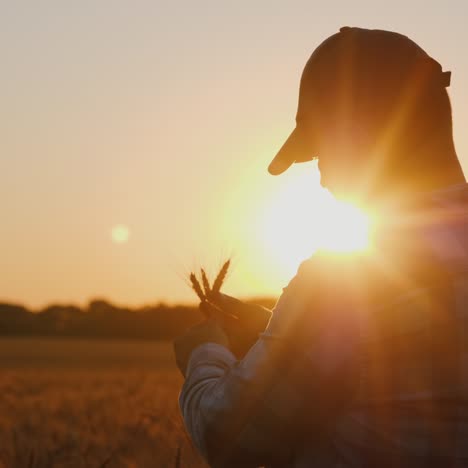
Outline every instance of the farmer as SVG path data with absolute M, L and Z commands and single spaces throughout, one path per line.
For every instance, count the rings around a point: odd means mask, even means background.
M 210 318 L 175 341 L 176 360 L 185 380 L 180 396 L 181 411 L 189 434 L 210 465 L 217 467 L 455 467 L 468 466 L 468 190 L 453 144 L 451 108 L 447 90 L 451 76 L 415 43 L 403 35 L 385 31 L 345 27 L 322 43 L 308 60 L 301 79 L 295 128 L 268 168 L 271 174 L 280 174 L 293 163 L 318 159 L 322 185 L 336 196 L 364 206 L 377 219 L 372 250 L 347 255 L 319 252 L 301 265 L 271 313 L 220 294 L 209 301 L 238 318 L 231 323 Z M 278 229 L 292 229 L 278 220 Z

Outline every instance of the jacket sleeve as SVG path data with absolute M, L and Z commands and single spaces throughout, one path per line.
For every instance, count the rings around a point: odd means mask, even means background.
M 335 388 L 345 391 L 345 385 L 341 371 L 349 358 L 353 340 L 346 339 L 339 333 L 321 333 L 315 337 L 312 346 L 304 346 L 303 340 L 293 340 L 297 335 L 294 325 L 294 314 L 304 311 L 305 303 L 289 285 L 284 291 L 274 310 L 268 327 L 244 358 L 239 362 L 226 347 L 210 343 L 199 346 L 192 353 L 179 401 L 185 425 L 197 448 L 212 466 L 252 466 L 284 464 L 293 457 L 295 449 L 307 432 L 310 444 L 310 429 L 319 434 L 332 419 L 327 409 L 337 408 L 337 399 L 333 395 Z M 340 385 L 335 385 L 332 381 L 339 375 Z M 339 327 L 346 330 L 349 336 L 349 327 Z

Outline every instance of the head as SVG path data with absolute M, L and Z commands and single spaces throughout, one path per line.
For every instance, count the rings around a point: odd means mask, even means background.
M 315 50 L 306 65 L 301 79 L 296 127 L 269 167 L 271 174 L 281 173 L 294 162 L 300 162 L 318 158 L 322 185 L 340 197 L 367 202 L 395 195 L 408 196 L 414 193 L 437 188 L 464 180 L 453 144 L 451 106 L 446 88 L 450 82 L 450 73 L 443 72 L 440 64 L 431 58 L 416 44 L 405 36 L 393 32 L 343 27 L 340 32 L 327 39 Z

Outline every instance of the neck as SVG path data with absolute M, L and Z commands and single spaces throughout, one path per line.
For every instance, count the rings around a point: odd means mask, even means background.
M 405 157 L 389 159 L 399 161 L 393 167 L 389 168 L 378 182 L 374 184 L 374 190 L 363 199 L 362 204 L 368 206 L 374 211 L 379 211 L 389 209 L 393 212 L 400 207 L 412 206 L 425 193 L 446 188 L 450 186 L 467 182 L 466 181 L 454 147 L 452 140 L 446 144 L 438 143 L 431 139 L 431 144 L 426 145 L 418 151 L 401 152 Z
M 407 159 L 416 163 L 406 165 L 404 177 L 408 180 L 413 180 L 414 191 L 424 192 L 442 189 L 449 186 L 465 182 L 465 178 L 456 152 L 452 136 L 441 132 L 437 135 L 433 135 L 425 139 L 423 144 L 417 146 L 407 153 Z

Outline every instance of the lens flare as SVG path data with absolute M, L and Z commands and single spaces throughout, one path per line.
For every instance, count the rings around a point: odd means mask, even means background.
M 287 269 L 289 274 L 294 274 L 299 264 L 320 249 L 336 252 L 347 252 L 362 251 L 368 249 L 370 245 L 370 231 L 371 225 L 369 217 L 357 207 L 335 199 L 328 191 L 320 186 L 320 176 L 318 169 L 305 172 L 293 172 L 283 183 L 265 210 L 260 225 L 262 231 L 261 236 L 264 241 L 264 246 L 277 261 L 280 267 Z

